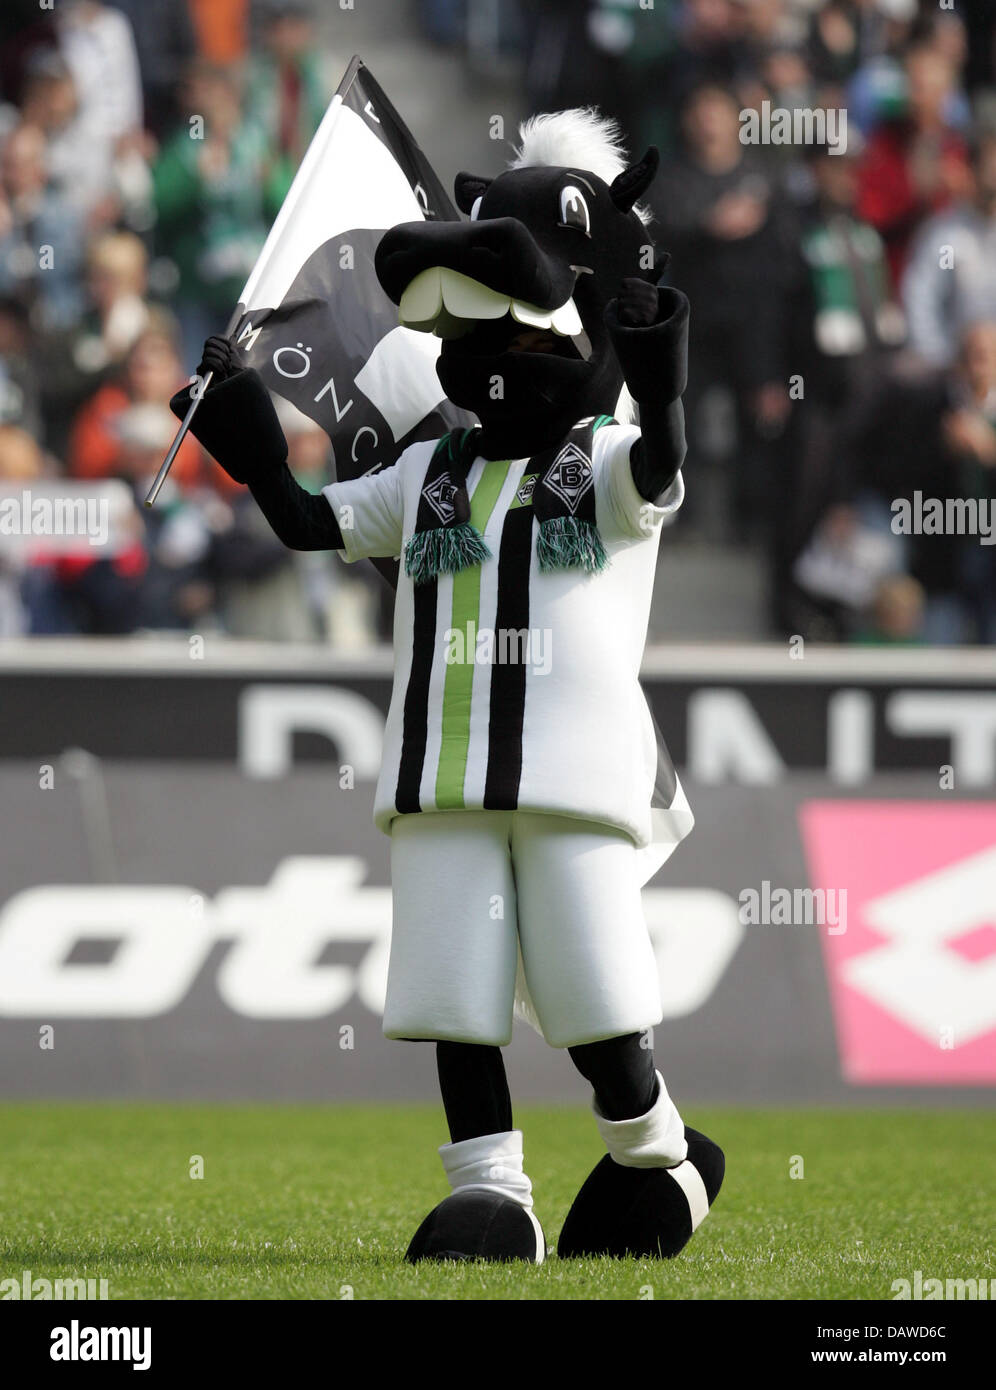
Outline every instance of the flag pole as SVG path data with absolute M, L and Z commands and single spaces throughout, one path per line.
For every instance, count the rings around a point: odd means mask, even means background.
M 199 381 L 191 396 L 191 401 L 187 411 L 174 437 L 167 454 L 145 499 L 145 506 L 150 509 L 155 503 L 180 448 L 188 432 L 201 399 L 213 379 L 213 372 L 209 370 Z M 226 328 L 224 336 L 230 339 L 245 311 L 245 307 L 241 302 L 232 315 Z
M 251 290 L 255 288 L 268 257 L 292 215 L 300 194 L 307 181 L 307 174 L 324 146 L 344 97 L 357 74 L 364 65 L 359 57 L 353 55 L 320 126 L 307 150 L 290 189 L 268 235 L 256 264 L 250 275 L 238 304 L 229 321 L 224 336 L 230 339 L 249 306 Z M 199 404 L 213 377 L 209 370 L 200 380 L 191 397 L 190 405 L 145 500 L 145 506 L 150 509 L 156 501 L 190 426 Z

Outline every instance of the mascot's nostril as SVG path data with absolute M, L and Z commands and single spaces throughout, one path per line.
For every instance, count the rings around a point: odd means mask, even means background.
M 499 265 L 507 259 L 507 248 L 496 242 L 495 244 L 479 243 L 471 247 L 469 257 L 472 261 L 485 267 Z

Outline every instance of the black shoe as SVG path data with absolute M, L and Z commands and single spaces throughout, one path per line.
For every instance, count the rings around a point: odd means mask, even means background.
M 546 1254 L 545 1238 L 537 1219 L 521 1205 L 497 1193 L 480 1190 L 470 1190 L 454 1193 L 437 1206 L 424 1220 L 412 1240 L 405 1259 L 413 1263 L 423 1259 L 508 1261 L 521 1259 L 533 1263 L 542 1263 Z
M 606 1255 L 669 1258 L 679 1254 L 713 1204 L 723 1180 L 726 1165 L 723 1151 L 705 1136 L 686 1126 L 687 1159 L 675 1168 L 625 1168 L 607 1154 L 594 1169 L 579 1192 L 567 1216 L 557 1247 L 560 1258 Z

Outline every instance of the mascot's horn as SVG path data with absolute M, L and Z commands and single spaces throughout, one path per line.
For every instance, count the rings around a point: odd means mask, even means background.
M 492 182 L 491 178 L 478 176 L 465 172 L 461 172 L 456 175 L 454 186 L 456 204 L 460 211 L 469 214 L 477 198 L 483 195 Z
M 635 164 L 625 169 L 615 178 L 610 186 L 610 195 L 615 206 L 624 213 L 630 212 L 638 199 L 642 196 L 653 180 L 659 164 L 659 150 L 654 146 L 650 146 L 642 158 Z

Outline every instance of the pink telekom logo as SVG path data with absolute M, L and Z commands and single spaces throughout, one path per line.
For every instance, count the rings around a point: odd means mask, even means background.
M 996 807 L 991 804 L 863 801 L 816 801 L 801 807 L 800 819 L 812 884 L 847 889 L 848 931 L 839 935 L 821 934 L 843 1075 L 858 1084 L 990 1084 L 996 1081 Z

